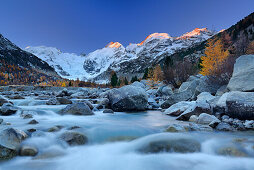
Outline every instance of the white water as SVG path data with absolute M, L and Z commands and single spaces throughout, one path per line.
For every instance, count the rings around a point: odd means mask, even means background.
M 24 141 L 37 147 L 39 151 L 38 158 L 28 157 L 17 157 L 9 161 L 0 163 L 0 170 L 25 170 L 29 169 L 48 170 L 178 170 L 182 169 L 195 170 L 254 170 L 254 148 L 252 148 L 254 144 L 254 132 L 222 133 L 214 132 L 170 133 L 162 133 L 167 126 L 171 123 L 177 123 L 174 119 L 165 115 L 158 111 L 151 111 L 140 113 L 115 113 L 114 115 L 97 112 L 92 116 L 59 116 L 56 112 L 65 107 L 64 105 L 58 106 L 51 106 L 45 105 L 45 101 L 36 101 L 31 98 L 23 100 L 12 101 L 24 110 L 35 111 L 31 112 L 39 123 L 36 125 L 28 125 L 29 119 L 24 119 L 17 114 L 12 116 L 1 117 L 6 122 L 10 122 L 12 126 L 4 125 L 0 125 L 0 130 L 10 127 L 14 127 L 18 129 L 25 130 L 32 128 L 38 129 L 31 137 Z M 152 141 L 162 139 L 181 138 L 181 137 L 197 139 L 201 144 L 201 152 L 184 154 L 174 153 L 141 154 L 137 150 L 142 146 Z M 89 140 L 88 144 L 82 146 L 70 147 L 58 139 L 59 135 L 72 126 L 80 126 L 81 128 L 73 130 L 85 134 Z M 216 154 L 216 148 L 224 145 L 228 146 L 236 145 L 247 152 L 250 157 L 241 158 L 237 157 L 221 156 Z M 57 125 L 65 126 L 60 132 L 47 132 L 47 129 Z M 118 137 L 138 138 L 131 141 L 123 141 L 111 142 Z M 242 143 L 234 143 L 234 139 L 243 138 L 248 139 L 248 142 Z M 51 154 L 50 158 L 39 159 L 41 155 Z

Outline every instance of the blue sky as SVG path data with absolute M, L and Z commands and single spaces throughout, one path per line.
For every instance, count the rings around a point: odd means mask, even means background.
M 79 53 L 83 52 L 87 53 L 103 47 L 111 41 L 118 41 L 125 46 L 131 43 L 138 43 L 145 39 L 149 34 L 156 32 L 164 32 L 168 33 L 172 36 L 178 36 L 197 27 L 207 27 L 211 29 L 221 30 L 227 28 L 254 11 L 254 0 L 0 0 L 0 33 L 22 48 L 29 46 L 34 46 L 43 45 L 56 47 L 65 52 L 70 52 Z

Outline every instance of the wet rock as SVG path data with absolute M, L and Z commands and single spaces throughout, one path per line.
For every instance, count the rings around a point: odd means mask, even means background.
M 109 99 L 105 98 L 103 99 L 98 103 L 101 105 L 105 106 L 107 108 L 109 104 Z
M 181 102 L 179 102 L 171 106 L 167 109 L 166 109 L 164 113 L 171 116 L 178 116 L 188 109 L 190 107 L 196 104 L 196 102 L 192 101 L 193 102 L 183 101 Z
M 193 139 L 182 138 L 178 139 L 174 139 L 162 140 L 152 141 L 150 142 L 142 148 L 139 151 L 143 153 L 151 153 L 168 152 L 187 153 L 200 152 L 201 148 L 201 146 L 199 142 Z
M 4 120 L 1 118 L 0 119 L 0 124 L 2 124 Z
M 106 109 L 102 112 L 105 113 L 109 113 L 113 114 L 115 112 L 111 109 Z
M 13 95 L 8 96 L 9 99 L 26 99 L 18 94 L 15 94 Z
M 145 110 L 147 106 L 148 101 L 148 97 L 144 89 L 142 88 L 136 87 L 129 85 L 125 86 L 124 86 L 118 89 L 113 89 L 108 92 L 108 96 L 110 107 L 115 111 L 138 111 Z
M 209 124 L 214 121 L 220 122 L 218 121 L 221 121 L 214 116 L 215 115 L 210 115 L 206 113 L 203 113 L 199 115 L 197 123 L 198 122 L 200 124 Z
M 27 132 L 31 133 L 36 132 L 36 129 L 32 128 L 30 129 L 28 129 Z
M 228 84 L 227 88 L 231 91 L 254 91 L 254 76 L 253 78 L 254 70 L 254 55 L 242 55 L 244 56 L 240 56 L 236 61 L 234 68 L 233 74 Z
M 84 103 L 89 106 L 89 107 L 92 111 L 94 107 L 90 101 L 85 100 Z
M 22 119 L 29 119 L 33 118 L 33 115 L 31 114 L 25 114 L 21 116 L 24 118 Z
M 76 132 L 67 132 L 63 133 L 60 137 L 60 139 L 64 140 L 66 142 L 71 146 L 83 145 L 87 143 L 88 142 L 88 138 L 84 135 L 80 133 Z
M 202 113 L 209 113 L 209 114 L 211 113 L 211 109 L 210 105 L 206 102 L 196 102 L 196 103 L 184 111 L 181 115 L 177 117 L 177 121 L 178 120 L 188 121 L 189 119 L 192 115 L 196 115 L 198 116 Z
M 53 98 L 49 99 L 46 103 L 48 105 L 59 105 L 61 103 L 56 99 L 58 98 Z
M 234 130 L 233 127 L 231 127 L 228 123 L 224 122 L 220 122 L 216 127 L 216 130 L 221 131 L 233 131 Z
M 241 150 L 236 147 L 230 146 L 232 147 L 224 147 L 220 148 L 217 152 L 217 154 L 225 156 L 241 157 L 246 157 L 248 156 L 247 153 Z
M 30 121 L 29 120 L 28 124 L 38 124 L 39 122 L 34 119 Z
M 177 124 L 171 124 L 173 125 L 169 125 L 165 131 L 168 132 L 184 132 L 188 131 L 188 127 L 185 127 L 181 125 Z
M 73 126 L 69 128 L 68 129 L 68 130 L 72 130 L 80 128 L 79 126 Z
M 68 91 L 66 88 L 64 89 L 59 93 L 55 96 L 58 97 L 70 96 L 73 95 L 69 92 Z
M 194 115 L 192 115 L 189 120 L 191 122 L 197 123 L 198 119 L 198 116 Z
M 8 100 L 1 96 L 0 97 L 0 106 L 1 106 L 5 103 L 10 103 Z
M 48 132 L 56 132 L 60 131 L 63 127 L 63 126 L 58 125 L 53 127 L 52 127 L 48 129 Z
M 66 108 L 62 109 L 60 112 L 60 114 L 65 115 L 65 114 L 78 115 L 92 115 L 94 114 L 87 104 L 83 103 L 75 103 L 73 104 L 67 105 Z
M 220 120 L 218 121 L 219 120 L 215 120 L 211 122 L 210 121 L 209 126 L 212 128 L 216 128 L 217 126 L 221 121 Z
M 0 160 L 9 159 L 17 155 L 18 153 L 18 149 L 22 141 L 26 139 L 27 138 L 27 134 L 24 132 L 23 131 L 11 128 L 9 128 L 0 132 Z
M 38 152 L 37 148 L 32 146 L 27 145 L 23 145 L 19 150 L 19 155 L 22 156 L 36 156 Z
M 8 116 L 16 113 L 18 109 L 19 108 L 14 106 L 10 103 L 4 103 L 1 108 L 0 111 L 0 115 L 4 116 Z
M 58 97 L 57 100 L 60 104 L 72 104 L 72 101 L 71 100 L 66 98 L 67 97 Z

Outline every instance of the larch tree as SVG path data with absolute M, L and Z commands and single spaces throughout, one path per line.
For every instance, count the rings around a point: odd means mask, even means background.
M 209 40 L 207 46 L 205 50 L 205 56 L 202 56 L 201 59 L 201 65 L 200 63 L 201 69 L 200 74 L 204 75 L 205 76 L 215 76 L 220 74 L 221 73 L 221 69 L 223 65 L 227 59 L 229 55 L 229 54 L 228 50 L 224 50 L 221 40 L 213 41 Z

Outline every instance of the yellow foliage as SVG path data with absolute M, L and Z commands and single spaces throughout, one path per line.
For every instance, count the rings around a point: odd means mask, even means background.
M 149 69 L 148 74 L 148 84 L 150 87 L 154 87 L 154 85 L 159 83 L 159 82 L 163 80 L 163 73 L 159 64 L 153 69 Z
M 227 51 L 223 50 L 223 45 L 220 39 L 216 41 L 210 41 L 209 40 L 208 45 L 205 50 L 205 56 L 203 56 L 201 57 L 202 63 L 200 64 L 202 67 L 200 74 L 204 75 L 205 76 L 209 76 L 217 74 L 220 70 L 220 68 L 226 60 L 229 55 L 228 49 Z

